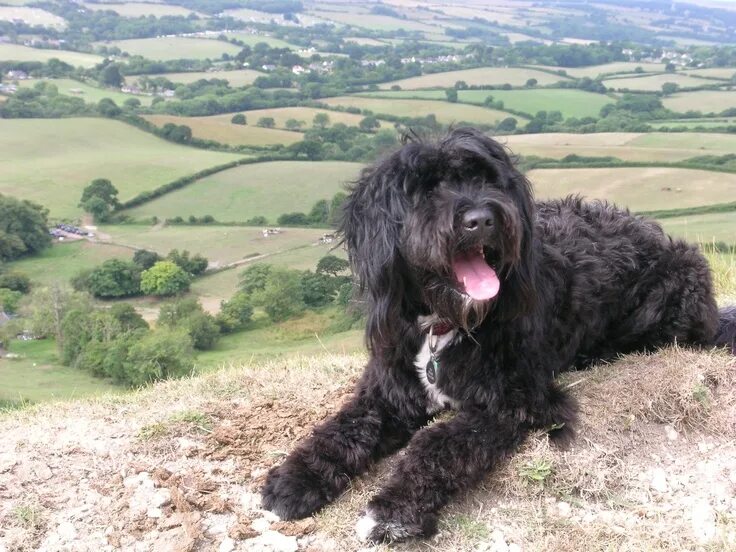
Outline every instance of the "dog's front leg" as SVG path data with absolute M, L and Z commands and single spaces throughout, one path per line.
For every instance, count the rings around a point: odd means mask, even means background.
M 452 420 L 436 424 L 417 433 L 410 443 L 405 456 L 401 460 L 387 484 L 369 503 L 365 513 L 356 526 L 359 538 L 375 542 L 398 541 L 413 537 L 426 537 L 436 533 L 439 511 L 456 493 L 478 482 L 504 457 L 517 448 L 527 433 L 513 414 L 492 413 L 487 410 L 462 411 Z
M 389 376 L 379 378 L 371 376 L 378 372 L 376 365 L 370 365 L 362 381 L 358 384 L 354 395 L 337 414 L 315 428 L 311 436 L 300 443 L 282 464 L 271 470 L 262 491 L 263 505 L 284 519 L 298 519 L 310 515 L 339 496 L 347 487 L 350 479 L 365 471 L 372 462 L 406 444 L 413 433 L 427 421 L 426 405 L 417 401 L 416 384 L 397 379 L 394 386 L 384 385 Z M 401 406 L 393 406 L 384 389 L 390 389 L 391 398 Z

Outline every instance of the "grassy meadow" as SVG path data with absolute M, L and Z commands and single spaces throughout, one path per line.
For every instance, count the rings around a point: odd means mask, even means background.
M 251 84 L 260 76 L 264 75 L 264 73 L 249 69 L 240 69 L 242 70 L 222 71 L 192 72 L 170 73 L 163 73 L 155 76 L 165 78 L 176 84 L 187 84 L 204 79 L 208 80 L 215 79 L 227 80 L 230 87 L 241 87 Z M 125 78 L 128 84 L 135 84 L 138 80 L 140 76 L 130 76 Z
M 523 90 L 458 90 L 458 101 L 462 103 L 477 104 L 483 104 L 487 97 L 491 96 L 497 101 L 503 101 L 505 107 L 531 115 L 543 110 L 548 111 L 556 110 L 561 112 L 564 117 L 574 117 L 597 116 L 604 105 L 615 102 L 608 96 L 575 89 L 525 89 Z M 367 96 L 385 98 L 402 99 L 445 100 L 445 90 L 422 90 L 408 91 L 385 91 L 368 93 Z
M 618 90 L 626 90 L 650 92 L 661 90 L 664 83 L 674 83 L 678 85 L 682 88 L 690 88 L 713 84 L 713 81 L 700 78 L 679 73 L 667 73 L 657 75 L 620 78 L 612 78 L 604 80 L 603 83 L 606 87 Z
M 578 78 L 588 77 L 594 79 L 602 75 L 630 73 L 634 75 L 636 70 L 639 66 L 645 73 L 661 72 L 664 71 L 665 65 L 660 63 L 628 62 L 613 62 L 607 64 L 579 67 L 534 66 L 529 66 L 554 71 L 564 71 L 567 75 Z
M 43 9 L 32 7 L 8 6 L 1 5 L 0 8 L 0 21 L 9 21 L 20 20 L 28 25 L 60 29 L 66 28 L 66 21 L 62 18 L 50 12 Z
M 727 109 L 736 107 L 736 95 L 734 92 L 719 90 L 705 90 L 689 92 L 677 93 L 667 97 L 663 98 L 662 103 L 667 108 L 680 113 L 684 113 L 688 111 L 699 111 L 705 114 L 711 113 L 718 114 Z
M 134 39 L 105 42 L 105 46 L 115 46 L 131 55 L 142 55 L 153 60 L 194 59 L 218 59 L 225 53 L 233 55 L 240 51 L 239 47 L 226 42 L 213 39 L 176 37 L 158 37 L 156 38 Z
M 513 86 L 520 86 L 525 84 L 528 79 L 536 79 L 540 85 L 552 84 L 569 78 L 530 68 L 511 68 L 483 67 L 478 68 L 423 75 L 381 84 L 380 88 L 389 89 L 393 86 L 399 86 L 404 90 L 435 88 L 453 88 L 458 81 L 463 81 L 470 85 L 498 85 L 509 84 Z
M 250 146 L 267 146 L 279 144 L 289 145 L 301 140 L 303 135 L 298 132 L 288 131 L 280 129 L 272 129 L 255 126 L 257 119 L 248 120 L 250 124 L 244 125 L 239 125 L 231 123 L 232 114 L 226 114 L 207 117 L 184 117 L 168 115 L 145 115 L 144 118 L 155 125 L 161 127 L 168 123 L 190 126 L 192 133 L 195 138 L 217 141 L 224 144 Z
M 226 33 L 227 38 L 234 38 L 241 41 L 245 44 L 252 47 L 260 43 L 265 43 L 274 48 L 289 48 L 297 50 L 301 47 L 285 41 L 278 38 L 261 34 L 257 34 L 241 31 L 234 31 Z
M 131 17 L 152 16 L 156 17 L 171 16 L 182 16 L 186 17 L 195 12 L 184 7 L 158 3 L 131 2 L 121 3 L 108 2 L 100 3 L 88 3 L 84 4 L 85 8 L 92 10 L 108 10 L 113 11 L 119 15 L 125 17 Z
M 304 161 L 278 161 L 239 166 L 210 176 L 188 186 L 125 212 L 136 218 L 147 218 L 154 216 L 165 218 L 212 215 L 220 222 L 245 221 L 255 216 L 264 216 L 273 224 L 279 215 L 296 211 L 307 212 L 318 199 L 328 199 L 342 189 L 344 183 L 356 177 L 363 164 L 333 161 L 312 162 Z
M 16 44 L 4 43 L 0 43 L 0 60 L 10 60 L 23 62 L 30 61 L 46 62 L 51 59 L 56 58 L 75 67 L 79 66 L 87 68 L 92 67 L 103 60 L 101 56 L 85 53 L 62 50 L 33 48 Z
M 175 179 L 206 168 L 242 158 L 240 155 L 195 149 L 170 143 L 121 122 L 96 118 L 38 119 L 4 119 L 0 127 L 0 192 L 35 201 L 49 208 L 52 217 L 79 217 L 83 211 L 77 206 L 83 189 L 94 178 L 109 178 L 120 192 L 119 199 L 126 200 L 145 190 L 151 190 Z
M 661 219 L 660 222 L 666 232 L 682 237 L 692 242 L 702 243 L 723 242 L 729 244 L 736 244 L 736 213 L 731 211 L 726 213 L 718 213 L 666 218 Z
M 127 99 L 134 98 L 138 99 L 142 105 L 150 105 L 154 96 L 142 96 L 123 93 L 116 89 L 103 88 L 71 79 L 30 79 L 19 82 L 20 86 L 25 87 L 32 87 L 39 82 L 47 82 L 57 86 L 59 93 L 68 96 L 78 97 L 89 103 L 98 103 L 101 99 L 106 98 L 111 99 L 121 106 Z
M 393 99 L 357 96 L 343 96 L 341 97 L 324 98 L 319 101 L 330 106 L 356 107 L 362 110 L 368 110 L 377 115 L 389 115 L 401 117 L 422 117 L 427 115 L 434 114 L 438 121 L 448 124 L 464 121 L 474 123 L 494 124 L 510 116 L 507 112 L 459 103 L 451 103 L 434 100 Z

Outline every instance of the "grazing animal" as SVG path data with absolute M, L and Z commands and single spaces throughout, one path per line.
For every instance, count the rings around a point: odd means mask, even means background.
M 459 127 L 437 142 L 410 139 L 396 152 L 364 170 L 347 199 L 341 231 L 367 310 L 366 337 L 371 357 L 350 401 L 295 448 L 284 462 L 270 471 L 262 493 L 264 506 L 285 519 L 305 518 L 339 496 L 371 463 L 409 444 L 391 476 L 369 503 L 355 528 L 363 539 L 378 542 L 430 536 L 436 531 L 439 513 L 452 496 L 478 482 L 504 458 L 513 453 L 532 429 L 547 428 L 554 440 L 564 443 L 572 437 L 577 405 L 555 382 L 555 375 L 624 353 L 646 350 L 676 342 L 693 346 L 733 345 L 736 328 L 736 310 L 717 311 L 708 264 L 696 247 L 665 235 L 658 224 L 602 201 L 586 202 L 576 197 L 535 203 L 530 183 L 515 167 L 502 145 L 475 129 Z M 448 407 L 457 411 L 453 418 L 425 427 L 435 413 Z

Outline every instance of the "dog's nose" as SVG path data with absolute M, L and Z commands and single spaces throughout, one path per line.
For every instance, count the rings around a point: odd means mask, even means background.
M 493 223 L 493 217 L 490 208 L 475 208 L 470 210 L 463 214 L 462 218 L 463 230 L 468 233 L 480 234 L 484 236 L 489 233 Z

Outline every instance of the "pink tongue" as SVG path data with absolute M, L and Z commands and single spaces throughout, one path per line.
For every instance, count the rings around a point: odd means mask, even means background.
M 500 287 L 500 283 L 496 273 L 486 262 L 482 254 L 478 253 L 466 253 L 458 255 L 453 262 L 453 268 L 456 277 L 459 283 L 464 285 L 465 292 L 472 298 L 476 300 L 487 300 L 496 296 Z

